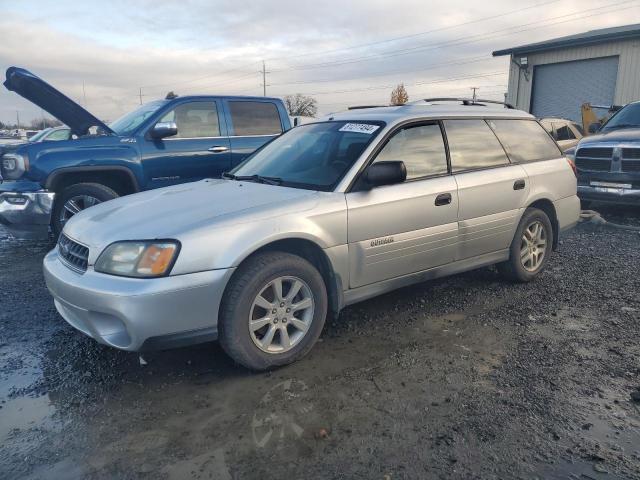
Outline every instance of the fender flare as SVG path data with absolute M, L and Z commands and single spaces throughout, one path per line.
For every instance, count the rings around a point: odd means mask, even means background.
M 122 166 L 89 166 L 67 167 L 60 168 L 55 170 L 50 173 L 45 182 L 44 187 L 47 189 L 51 189 L 57 178 L 63 175 L 71 173 L 116 171 L 125 173 L 130 179 L 134 189 L 134 193 L 140 191 L 140 188 L 138 180 L 134 174 L 129 168 Z

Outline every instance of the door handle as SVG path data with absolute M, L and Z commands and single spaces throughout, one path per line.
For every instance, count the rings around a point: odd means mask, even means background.
M 438 206 L 442 206 L 446 205 L 451 204 L 452 200 L 452 197 L 450 193 L 443 193 L 445 194 L 440 194 L 436 197 L 435 201 L 435 205 Z
M 523 190 L 525 187 L 525 180 L 521 179 L 514 181 L 513 188 L 515 190 Z
M 210 148 L 209 147 L 208 151 L 214 153 L 223 153 L 229 151 L 229 148 L 225 146 L 214 146 Z

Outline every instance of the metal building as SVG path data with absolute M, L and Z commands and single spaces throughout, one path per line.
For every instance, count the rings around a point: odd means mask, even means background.
M 587 102 L 596 105 L 623 105 L 631 101 L 640 100 L 640 24 L 601 29 L 493 52 L 493 56 L 511 55 L 507 100 L 518 108 L 529 112 L 539 117 L 561 117 L 581 121 L 580 105 Z

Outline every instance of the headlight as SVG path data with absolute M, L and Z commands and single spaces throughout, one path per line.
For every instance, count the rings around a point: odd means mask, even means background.
M 176 260 L 180 245 L 177 241 L 170 240 L 168 241 L 126 241 L 113 243 L 104 250 L 99 257 L 94 267 L 95 271 L 103 273 L 121 276 L 141 278 L 160 277 L 168 275 Z
M 2 156 L 0 164 L 2 171 L 2 175 L 9 180 L 15 180 L 21 177 L 29 168 L 28 158 L 26 156 L 10 153 Z

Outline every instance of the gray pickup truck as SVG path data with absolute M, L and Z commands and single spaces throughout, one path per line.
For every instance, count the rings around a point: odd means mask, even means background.
M 585 208 L 593 201 L 621 204 L 640 205 L 640 102 L 632 102 L 619 110 L 593 135 L 583 138 L 575 148 L 566 154 L 574 157 L 578 173 L 578 194 Z

